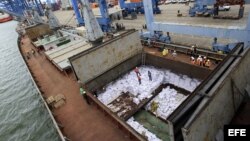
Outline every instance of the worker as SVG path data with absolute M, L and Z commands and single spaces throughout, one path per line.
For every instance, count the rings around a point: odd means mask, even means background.
M 197 57 L 197 45 L 193 45 L 192 47 L 191 45 L 191 55 L 195 57 Z
M 209 59 L 206 61 L 206 62 L 205 66 L 209 68 L 211 65 L 211 63 Z
M 193 45 L 192 48 L 192 54 L 194 57 L 198 57 L 197 54 L 197 45 Z
M 168 49 L 164 48 L 162 52 L 162 55 L 165 56 L 168 54 Z
M 135 67 L 134 72 L 138 75 L 136 76 L 141 76 L 140 72 L 139 71 L 138 67 Z
M 36 53 L 34 49 L 32 49 L 31 52 L 33 55 L 34 56 L 35 56 L 35 52 Z
M 206 67 L 204 66 L 206 66 L 207 59 L 205 55 L 203 58 L 202 66 Z
M 148 76 L 150 81 L 152 81 L 152 75 L 150 71 L 148 71 Z
M 197 64 L 201 66 L 202 61 L 202 57 L 200 55 L 197 59 Z
M 139 84 L 140 86 L 141 84 L 141 77 L 137 75 L 138 80 Z
M 197 45 L 195 45 L 194 48 L 194 54 L 197 55 Z
M 80 93 L 84 98 L 88 105 L 90 104 L 88 100 L 88 98 L 85 90 L 81 87 L 80 89 Z
M 169 33 L 170 32 L 167 32 L 167 36 L 166 43 L 171 43 L 171 37 Z
M 173 57 L 175 58 L 177 55 L 176 51 L 174 50 L 172 54 Z
M 89 106 L 90 103 L 87 96 L 86 92 L 83 88 L 83 83 L 79 80 L 77 81 L 80 89 L 80 95 L 82 95 Z
M 190 59 L 190 60 L 192 64 L 195 64 L 195 59 L 192 55 Z

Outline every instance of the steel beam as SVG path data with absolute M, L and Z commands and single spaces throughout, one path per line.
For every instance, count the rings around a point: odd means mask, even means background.
M 35 0 L 35 3 L 40 16 L 43 16 L 43 9 L 39 0 L 39 3 L 38 0 Z
M 149 30 L 150 34 L 154 35 L 153 34 L 154 32 L 153 30 L 153 26 L 154 18 L 153 14 L 152 1 L 150 0 L 143 0 L 143 4 L 144 8 L 146 21 L 147 29 Z
M 98 0 L 100 12 L 102 17 L 103 18 L 99 18 L 98 20 L 99 24 L 101 25 L 101 27 L 104 32 L 108 32 L 109 31 L 111 26 L 111 22 L 109 18 L 108 8 L 107 5 L 106 0 Z M 102 24 L 100 24 L 100 23 L 104 23 Z
M 77 0 L 71 0 L 72 4 L 75 14 L 76 17 L 79 25 L 81 26 L 84 25 L 84 21 L 81 14 L 80 13 L 80 9 L 79 11 Z

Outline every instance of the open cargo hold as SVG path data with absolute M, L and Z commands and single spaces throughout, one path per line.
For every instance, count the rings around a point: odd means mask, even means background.
M 70 58 L 71 65 L 77 78 L 84 82 L 89 93 L 87 93 L 89 98 L 99 109 L 103 111 L 117 123 L 119 127 L 130 133 L 130 137 L 136 139 L 143 140 L 144 136 L 140 135 L 120 118 L 93 95 L 98 90 L 100 90 L 109 83 L 117 79 L 137 66 L 146 65 L 155 66 L 159 68 L 167 69 L 178 74 L 183 74 L 193 78 L 203 80 L 201 84 L 173 111 L 167 119 L 168 124 L 169 138 L 172 140 L 181 140 L 183 139 L 181 127 L 190 128 L 198 129 L 198 126 L 190 126 L 195 123 L 196 116 L 198 115 L 193 112 L 197 109 L 200 114 L 201 112 L 197 108 L 202 100 L 206 100 L 205 94 L 210 91 L 214 86 L 218 91 L 219 87 L 215 87 L 217 82 L 223 74 L 237 58 L 238 60 L 242 58 L 236 56 L 240 54 L 243 47 L 241 43 L 237 44 L 234 50 L 227 56 L 222 61 L 213 71 L 208 69 L 196 66 L 180 61 L 153 55 L 143 51 L 139 39 L 138 33 L 134 30 L 131 30 L 106 42 L 99 46 L 94 47 Z M 192 139 L 185 135 L 184 139 L 188 140 Z M 185 129 L 183 129 L 183 134 L 185 134 Z M 192 118 L 190 116 L 194 114 Z M 202 125 L 201 123 L 196 125 Z M 192 134 L 188 134 L 188 136 L 196 133 Z M 200 137 L 202 138 L 203 134 Z M 233 55 L 230 54 L 237 54 Z
M 150 65 L 170 70 L 178 74 L 183 74 L 188 76 L 192 78 L 196 78 L 202 80 L 206 78 L 210 74 L 211 70 L 204 68 L 193 66 L 190 64 L 178 61 L 175 61 L 145 53 L 143 51 L 140 42 L 138 34 L 135 30 L 131 30 L 111 40 L 106 42 L 99 46 L 94 47 L 70 58 L 70 62 L 72 66 L 77 79 L 79 79 L 85 84 L 87 89 L 94 94 L 98 90 L 99 90 L 109 83 L 115 80 L 137 66 L 144 65 Z M 104 111 L 110 116 L 115 119 L 117 123 L 125 129 L 131 132 L 133 137 L 140 137 L 137 133 L 124 123 L 122 119 L 118 118 L 118 116 L 98 100 L 95 96 L 88 94 L 89 98 L 96 103 L 96 105 Z M 184 71 L 183 66 L 187 68 Z M 138 111 L 141 107 L 134 112 Z M 150 98 L 147 102 L 151 100 Z M 127 118 L 132 116 L 128 116 Z
M 42 36 L 52 34 L 53 32 L 49 27 L 49 25 L 45 24 L 35 24 L 37 25 L 33 25 L 25 28 L 26 33 L 31 40 L 33 41 L 38 40 L 36 39 Z
M 179 105 L 185 98 L 183 94 L 177 92 L 174 88 L 178 89 L 180 91 L 184 92 L 188 95 L 200 84 L 200 80 L 193 78 L 188 77 L 187 75 L 177 74 L 165 69 L 161 69 L 150 66 L 142 66 L 138 67 L 140 72 L 141 84 L 139 83 L 135 72 L 133 71 L 128 72 L 126 75 L 121 76 L 121 78 L 110 83 L 97 93 L 97 96 L 100 101 L 108 107 L 120 117 L 126 120 L 132 116 L 136 112 L 147 104 L 151 100 L 156 96 L 158 98 L 154 100 L 159 101 L 159 106 L 163 106 L 171 111 L 167 111 L 161 112 L 163 110 L 159 110 L 161 115 L 168 115 L 173 109 L 167 107 L 175 107 Z M 170 95 L 173 99 L 174 104 L 162 104 L 161 105 L 162 101 L 158 99 L 165 99 L 169 98 Z M 150 72 L 153 80 L 150 80 L 148 76 L 148 72 Z M 157 96 L 160 92 L 160 98 Z M 174 102 L 175 100 L 180 101 L 179 102 Z M 127 99 L 121 99 L 121 97 L 125 98 Z M 171 90 L 170 87 L 173 87 Z

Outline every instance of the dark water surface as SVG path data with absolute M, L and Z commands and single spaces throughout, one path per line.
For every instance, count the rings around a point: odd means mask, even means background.
M 55 141 L 59 140 L 59 137 L 50 118 L 48 113 L 44 106 L 38 93 L 34 86 L 19 52 L 17 45 L 17 38 L 18 36 L 15 30 L 17 23 L 18 22 L 13 21 L 9 22 L 0 24 L 0 141 Z

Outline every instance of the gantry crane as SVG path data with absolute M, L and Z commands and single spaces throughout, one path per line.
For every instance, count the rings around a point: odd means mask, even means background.
M 101 15 L 101 17 L 98 17 L 97 20 L 102 30 L 102 31 L 106 32 L 110 31 L 111 25 L 111 21 L 109 17 L 108 11 L 108 7 L 106 1 L 107 0 L 98 0 L 99 7 Z M 71 0 L 74 11 L 79 25 L 82 26 L 80 25 L 85 25 L 85 18 L 83 13 L 82 4 L 83 6 L 83 1 L 81 0 Z M 78 6 L 79 4 L 80 6 L 80 7 Z M 89 0 L 88 3 L 89 5 Z

